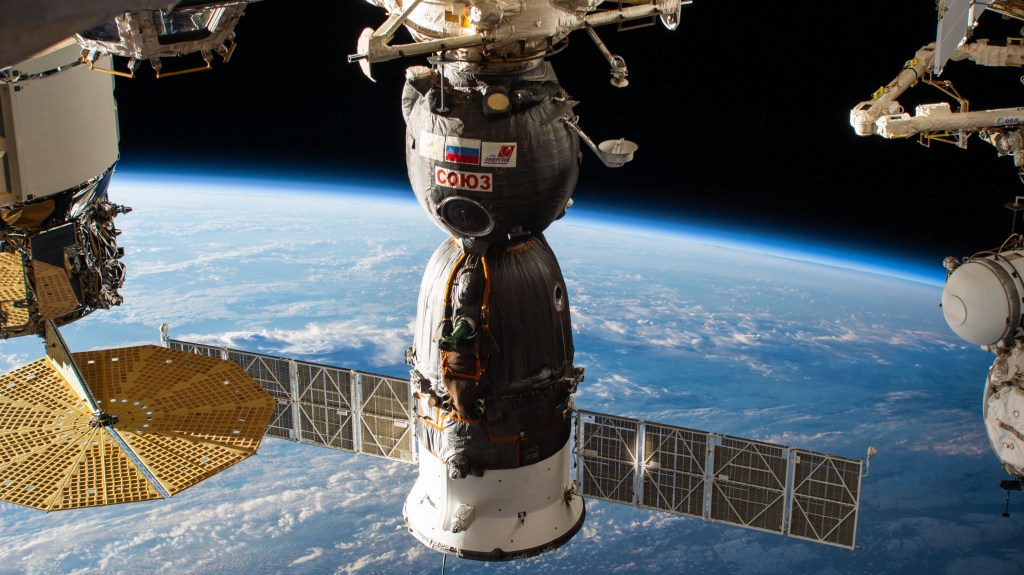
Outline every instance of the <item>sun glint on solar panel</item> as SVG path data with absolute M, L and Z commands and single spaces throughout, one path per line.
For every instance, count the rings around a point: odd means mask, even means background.
M 606 500 L 633 504 L 637 502 L 636 485 L 639 421 L 589 412 L 579 412 L 577 450 L 580 463 L 579 474 L 580 489 L 584 495 Z

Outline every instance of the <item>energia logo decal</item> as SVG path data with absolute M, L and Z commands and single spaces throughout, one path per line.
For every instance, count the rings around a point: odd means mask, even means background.
M 510 167 L 516 167 L 517 145 L 515 142 L 482 142 L 482 154 L 481 165 L 487 166 Z

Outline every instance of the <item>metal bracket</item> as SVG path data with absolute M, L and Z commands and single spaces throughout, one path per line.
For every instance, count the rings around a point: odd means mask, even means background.
M 578 116 L 566 115 L 561 118 L 562 122 L 566 125 L 569 130 L 577 134 L 583 141 L 599 158 L 607 167 L 620 167 L 632 160 L 634 154 L 638 147 L 634 142 L 623 139 L 602 141 L 599 145 L 594 143 L 578 126 Z
M 611 53 L 592 27 L 587 26 L 586 31 L 601 53 L 611 66 L 611 78 L 610 82 L 614 87 L 623 88 L 628 85 L 627 75 L 628 71 L 625 61 L 622 57 Z
M 201 54 L 206 65 L 165 73 L 161 73 L 161 59 L 158 57 L 151 60 L 151 62 L 158 78 L 170 77 L 208 70 L 212 69 L 212 56 L 210 52 L 204 49 Z

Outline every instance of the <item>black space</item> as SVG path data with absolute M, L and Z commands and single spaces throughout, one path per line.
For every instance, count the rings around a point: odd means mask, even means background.
M 581 125 L 595 141 L 624 136 L 639 143 L 636 161 L 616 171 L 605 168 L 588 151 L 575 197 L 578 204 L 624 205 L 665 217 L 696 218 L 742 230 L 797 235 L 809 242 L 843 243 L 928 262 L 996 246 L 1008 235 L 1011 215 L 1002 205 L 1024 191 L 1010 158 L 998 158 L 992 147 L 974 137 L 967 151 L 943 144 L 926 149 L 915 142 L 856 137 L 848 123 L 849 110 L 895 76 L 919 47 L 935 38 L 935 0 L 804 1 L 784 3 L 699 0 L 683 9 L 683 24 L 673 33 L 659 26 L 619 34 L 612 28 L 599 31 L 607 45 L 629 63 L 631 86 L 620 90 L 608 85 L 607 66 L 584 33 L 575 33 L 568 49 L 552 59 L 563 85 L 577 101 Z M 420 58 L 374 66 L 375 85 L 362 76 L 357 65 L 345 62 L 362 28 L 379 26 L 384 11 L 357 0 L 264 0 L 250 6 L 237 29 L 239 45 L 230 64 L 215 63 L 214 71 L 156 80 L 147 65 L 134 80 L 117 79 L 123 165 L 250 174 L 289 171 L 297 176 L 372 177 L 391 183 L 404 181 L 404 129 L 399 106 L 404 67 L 424 63 Z M 969 63 L 954 63 L 945 71 L 976 110 L 1018 105 L 1020 71 L 979 68 Z M 978 36 L 999 40 L 1018 33 L 1021 23 L 985 14 Z M 906 107 L 942 99 L 936 90 L 921 84 L 900 99 Z

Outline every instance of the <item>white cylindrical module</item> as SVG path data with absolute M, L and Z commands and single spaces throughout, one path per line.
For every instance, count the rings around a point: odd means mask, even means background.
M 1020 274 L 1024 271 L 1024 251 L 1013 251 L 973 257 L 955 269 L 947 279 L 942 295 L 942 308 L 944 317 L 951 328 L 961 338 L 978 345 L 992 345 L 1021 335 L 1021 307 L 1024 290 Z
M 433 454 L 425 453 L 421 456 L 419 476 L 404 506 L 405 519 L 412 534 L 423 543 L 436 550 L 466 558 L 493 561 L 532 556 L 557 547 L 571 539 L 583 525 L 585 514 L 584 499 L 574 494 L 569 472 L 570 447 L 568 442 L 559 452 L 543 461 L 514 469 L 490 470 L 479 477 L 471 476 L 460 479 L 450 479 L 446 464 Z
M 875 122 L 875 132 L 886 138 L 904 138 L 922 133 L 961 130 L 977 130 L 988 128 L 1019 126 L 1024 123 L 1024 108 L 1014 108 L 967 112 L 952 112 L 948 104 L 920 106 L 915 117 L 905 113 L 883 116 Z
M 112 76 L 91 71 L 79 63 L 81 48 L 72 40 L 64 45 L 14 66 L 14 81 L 0 83 L 0 165 L 0 202 L 7 204 L 47 197 L 79 186 L 99 176 L 112 167 L 119 157 L 117 117 Z M 109 67 L 109 57 L 104 57 L 99 63 Z
M 986 384 L 983 406 L 984 421 L 991 447 L 1008 472 L 1019 477 L 1024 476 L 1024 349 L 1019 342 L 1011 352 L 1001 354 L 995 361 L 990 369 Z

